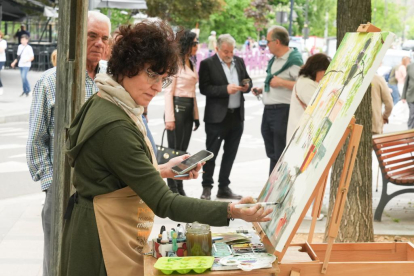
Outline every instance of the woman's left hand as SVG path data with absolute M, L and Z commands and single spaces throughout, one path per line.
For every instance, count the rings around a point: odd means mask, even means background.
M 180 156 L 170 159 L 166 164 L 160 165 L 159 165 L 161 177 L 166 178 L 171 178 L 177 180 L 187 180 L 194 179 L 198 178 L 200 169 L 205 163 L 206 162 L 198 163 L 196 167 L 190 171 L 186 173 L 188 176 L 177 178 L 173 176 L 178 175 L 172 171 L 172 167 L 173 167 L 179 164 L 190 157 L 189 153 L 184 155 Z

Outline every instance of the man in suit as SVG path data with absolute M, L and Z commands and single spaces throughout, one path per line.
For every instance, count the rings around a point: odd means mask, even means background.
M 243 93 L 249 93 L 252 86 L 252 83 L 246 69 L 243 59 L 232 55 L 236 41 L 230 34 L 224 34 L 219 36 L 217 43 L 217 54 L 202 61 L 200 65 L 199 74 L 199 86 L 201 94 L 206 95 L 206 102 L 204 118 L 206 135 L 206 149 L 214 153 L 214 157 L 205 164 L 202 184 L 204 189 L 200 199 L 211 200 L 211 191 L 214 182 L 213 177 L 215 165 L 215 161 L 223 140 L 224 140 L 224 149 L 218 182 L 218 188 L 217 198 L 241 199 L 241 196 L 233 193 L 229 187 L 230 182 L 229 178 L 232 166 L 235 159 L 243 131 L 244 125 L 244 98 Z

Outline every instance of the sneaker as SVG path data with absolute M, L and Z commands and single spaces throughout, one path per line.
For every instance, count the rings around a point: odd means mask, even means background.
M 22 93 L 20 96 L 21 97 L 25 95 L 27 93 L 23 92 Z

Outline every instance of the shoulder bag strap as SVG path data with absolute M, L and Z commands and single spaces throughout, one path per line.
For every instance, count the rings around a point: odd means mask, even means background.
M 298 96 L 297 91 L 296 84 L 295 87 L 295 95 L 300 104 L 305 111 L 307 107 L 307 106 Z

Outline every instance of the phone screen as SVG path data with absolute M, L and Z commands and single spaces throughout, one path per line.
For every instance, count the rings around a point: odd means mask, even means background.
M 172 168 L 175 171 L 180 172 L 184 171 L 190 167 L 196 164 L 202 160 L 212 155 L 212 153 L 208 151 L 204 150 L 201 151 L 193 155 L 189 158 L 185 160 L 176 166 Z

